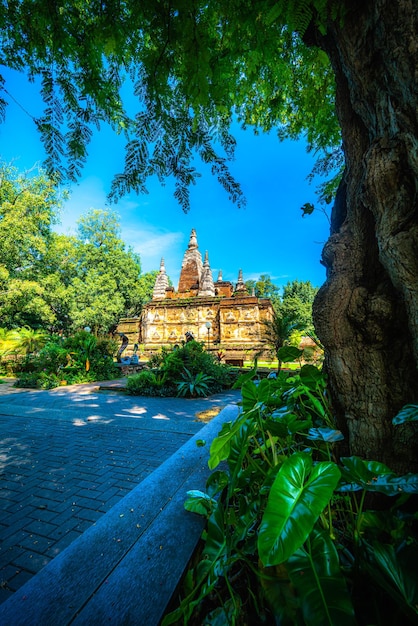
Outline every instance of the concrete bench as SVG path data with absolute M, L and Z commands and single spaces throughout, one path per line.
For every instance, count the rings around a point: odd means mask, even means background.
M 160 621 L 196 546 L 204 526 L 204 519 L 185 511 L 183 505 L 188 489 L 203 489 L 209 473 L 207 465 L 210 445 L 220 430 L 223 423 L 235 419 L 239 410 L 236 405 L 229 405 L 192 438 L 67 548 L 0 606 L 0 624 L 6 626 L 54 626 L 103 624 L 157 626 Z M 206 445 L 200 448 L 196 443 L 199 439 L 206 441 Z

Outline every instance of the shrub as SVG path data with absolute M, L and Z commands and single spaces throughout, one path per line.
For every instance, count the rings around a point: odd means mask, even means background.
M 41 349 L 37 355 L 29 357 L 28 364 L 31 370 L 39 372 L 45 371 L 49 373 L 57 374 L 62 369 L 69 363 L 69 352 L 63 345 L 59 338 L 55 338 L 49 342 Z
M 149 362 L 150 369 L 156 374 L 160 385 L 148 385 L 139 378 L 139 382 L 130 384 L 128 378 L 128 392 L 133 394 L 174 396 L 180 392 L 183 395 L 206 395 L 219 392 L 230 387 L 233 379 L 231 368 L 224 364 L 219 363 L 218 359 L 204 349 L 203 344 L 195 341 L 185 343 L 182 347 L 173 349 L 163 348 L 159 354 L 152 356 Z M 200 384 L 193 384 L 193 381 Z
M 68 338 L 64 338 L 56 336 L 51 338 L 45 346 L 36 354 L 29 355 L 20 361 L 20 369 L 21 374 L 17 382 L 17 386 L 47 388 L 57 387 L 63 379 L 69 384 L 116 378 L 121 374 L 113 361 L 113 355 L 116 349 L 116 342 L 107 338 L 97 338 L 83 330 Z
M 183 381 L 177 382 L 177 396 L 188 396 L 192 397 L 209 395 L 209 386 L 212 381 L 211 377 L 201 372 L 195 375 L 191 374 L 191 372 L 184 367 Z
M 53 373 L 41 372 L 33 372 L 31 373 L 22 373 L 17 380 L 15 384 L 16 387 L 28 388 L 51 389 L 56 387 L 60 385 L 61 379 L 60 377 Z
M 129 377 L 127 383 L 127 392 L 132 395 L 157 396 L 172 395 L 171 390 L 167 391 L 167 387 L 164 387 L 162 378 L 155 372 L 151 370 L 144 370 L 139 373 Z

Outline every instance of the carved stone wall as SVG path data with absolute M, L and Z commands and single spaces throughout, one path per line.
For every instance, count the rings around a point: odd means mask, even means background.
M 151 301 L 144 308 L 141 320 L 137 318 L 122 318 L 116 331 L 128 335 L 129 343 L 126 354 L 131 354 L 135 343 L 141 344 L 141 348 L 147 356 L 164 346 L 173 346 L 184 342 L 186 332 L 191 332 L 196 340 L 204 342 L 213 351 L 223 350 L 226 358 L 252 358 L 252 351 L 256 352 L 263 348 L 263 320 L 270 318 L 272 314 L 272 307 L 269 299 L 258 299 L 252 296 L 244 296 L 237 298 L 202 298 L 156 301 Z M 207 321 L 211 323 L 209 334 L 206 325 Z

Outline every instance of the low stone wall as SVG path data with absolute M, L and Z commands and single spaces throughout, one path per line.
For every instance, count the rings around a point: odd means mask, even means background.
M 0 607 L 0 624 L 9 626 L 55 626 L 105 624 L 136 624 L 146 626 L 157 626 L 160 621 L 195 548 L 204 526 L 203 518 L 185 511 L 183 505 L 188 489 L 203 489 L 209 473 L 207 464 L 211 442 L 217 435 L 223 423 L 235 420 L 239 410 L 236 405 L 229 405 L 164 463 L 145 479 L 114 507 L 5 602 Z M 197 440 L 207 441 L 204 447 L 197 446 Z

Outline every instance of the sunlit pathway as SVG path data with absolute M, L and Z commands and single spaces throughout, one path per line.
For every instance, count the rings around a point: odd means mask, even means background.
M 204 425 L 196 419 L 196 413 L 214 406 L 221 406 L 239 400 L 239 392 L 231 392 L 197 400 L 170 398 L 138 398 L 119 393 L 98 391 L 96 385 L 79 385 L 48 391 L 0 391 L 0 603 L 4 600 L 44 566 L 181 446 Z

